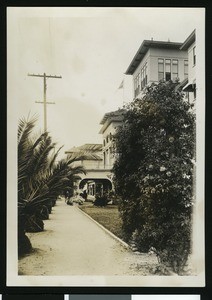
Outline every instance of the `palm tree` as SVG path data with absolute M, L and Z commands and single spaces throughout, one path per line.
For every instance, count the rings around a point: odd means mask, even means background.
M 32 137 L 32 131 L 35 125 L 36 118 L 29 120 L 21 119 L 18 128 L 18 241 L 19 255 L 30 251 L 32 247 L 30 241 L 26 235 L 27 227 L 29 231 L 39 230 L 43 230 L 43 223 L 40 214 L 46 206 L 50 212 L 51 208 L 60 194 L 73 183 L 77 174 L 86 173 L 82 167 L 73 167 L 73 163 L 77 160 L 81 160 L 83 157 L 69 157 L 56 162 L 58 154 L 62 147 L 54 154 L 52 154 L 55 146 L 47 132 L 43 133 L 38 137 Z

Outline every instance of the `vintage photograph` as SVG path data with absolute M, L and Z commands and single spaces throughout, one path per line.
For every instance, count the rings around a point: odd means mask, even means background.
M 118 295 L 120 294 L 112 295 L 103 295 L 99 294 L 89 295 L 84 294 L 82 295 L 64 295 L 64 299 L 67 300 L 200 300 L 200 295 L 173 295 L 169 294 L 157 295 Z
M 7 167 L 7 286 L 190 286 L 201 287 L 205 285 L 204 197 L 205 69 L 205 9 L 201 8 L 105 7 L 8 7 L 7 12 Z M 139 296 L 143 300 L 147 296 Z
M 75 295 L 69 294 L 71 295 L 64 295 L 64 300 L 98 300 L 130 300 L 132 299 L 132 295 L 126 295 L 112 294 L 108 295 L 100 294 L 79 294 Z
M 117 294 L 113 295 L 93 294 L 64 295 L 46 294 L 31 294 L 30 297 L 34 300 L 88 300 L 201 300 L 200 295 L 121 295 Z M 0 295 L 0 299 L 5 300 L 15 300 L 20 299 L 27 300 L 29 296 L 30 295 L 19 294 L 21 295 L 15 295 L 9 294 L 11 295 Z

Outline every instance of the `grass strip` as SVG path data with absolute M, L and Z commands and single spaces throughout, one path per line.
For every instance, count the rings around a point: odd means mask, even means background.
M 113 233 L 113 234 L 122 239 L 123 239 L 122 224 L 122 220 L 119 213 L 118 208 L 116 205 L 109 205 L 105 207 L 97 207 L 90 203 L 86 203 L 86 204 L 79 207 L 82 210 L 86 213 L 96 221 L 102 225 L 107 229 Z

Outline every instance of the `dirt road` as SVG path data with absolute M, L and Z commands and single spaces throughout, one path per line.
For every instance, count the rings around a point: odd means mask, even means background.
M 23 257 L 19 261 L 19 274 L 22 275 L 109 275 L 149 275 L 149 266 L 155 265 L 157 261 L 155 256 L 146 254 L 134 254 L 131 250 L 127 249 L 118 241 L 112 237 L 106 232 L 86 216 L 75 206 L 69 206 L 65 204 L 64 200 L 60 200 L 54 208 L 49 220 L 45 220 L 45 231 L 38 233 L 32 233 L 28 234 L 34 249 L 32 253 Z

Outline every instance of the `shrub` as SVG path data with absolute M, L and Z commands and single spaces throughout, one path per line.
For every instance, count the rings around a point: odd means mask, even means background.
M 45 220 L 49 219 L 49 213 L 48 209 L 46 205 L 42 205 L 40 209 L 39 209 L 37 213 L 38 217 L 39 217 L 43 220 Z
M 27 221 L 25 225 L 25 228 L 26 232 L 39 232 L 43 231 L 44 227 L 44 223 L 41 218 L 35 215 L 31 215 L 33 216 L 28 217 Z
M 118 205 L 119 201 L 120 201 L 119 196 L 114 192 L 116 191 L 112 191 L 112 190 L 108 192 L 108 203 L 111 202 L 111 204 L 116 205 Z
M 108 199 L 108 195 L 105 193 L 101 196 L 97 194 L 96 196 L 96 200 L 94 202 L 94 206 L 98 206 L 103 207 L 107 205 L 110 200 Z
M 121 198 L 119 207 L 123 222 L 123 229 L 127 240 L 133 237 L 140 251 L 147 251 L 151 247 L 155 248 L 161 261 L 172 267 L 174 271 L 179 272 L 185 264 L 191 249 L 191 234 L 192 228 L 191 224 L 193 200 L 193 188 L 194 166 L 193 161 L 195 154 L 195 119 L 191 105 L 183 100 L 183 93 L 175 89 L 176 85 L 171 82 L 161 82 L 157 84 L 153 84 L 147 88 L 145 96 L 141 99 L 136 99 L 128 106 L 124 119 L 124 125 L 117 133 L 115 139 L 117 158 L 113 168 L 116 190 Z

